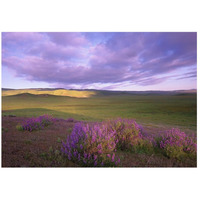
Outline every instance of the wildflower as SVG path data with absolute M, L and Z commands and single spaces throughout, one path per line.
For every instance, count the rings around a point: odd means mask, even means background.
M 117 158 L 119 159 L 115 162 L 118 164 L 120 163 L 120 158 Z
M 84 158 L 87 159 L 87 153 L 84 152 Z
M 75 158 L 76 156 L 77 158 L 77 152 L 76 151 L 73 153 Z
M 98 154 L 102 154 L 103 153 L 102 150 L 98 150 Z
M 80 161 L 80 152 L 78 155 L 78 161 Z
M 97 159 L 97 155 L 94 155 L 94 160 L 96 160 Z
M 71 160 L 71 157 L 68 153 L 68 159 Z
M 97 161 L 95 161 L 94 164 L 94 166 L 97 166 Z
M 116 153 L 113 153 L 112 158 L 112 162 L 114 162 L 115 154 Z

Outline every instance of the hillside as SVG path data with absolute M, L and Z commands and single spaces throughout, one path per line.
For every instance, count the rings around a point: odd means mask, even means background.
M 80 98 L 88 98 L 94 96 L 111 96 L 115 95 L 119 96 L 124 95 L 179 95 L 196 94 L 197 90 L 196 89 L 186 90 L 163 91 L 116 91 L 102 90 L 86 89 L 80 90 L 57 88 L 39 88 L 31 89 L 33 88 L 27 89 L 18 89 L 2 88 L 2 96 L 9 96 L 27 93 L 35 95 L 47 95 L 64 96 Z
M 57 89 L 52 90 L 38 89 L 18 89 L 14 90 L 8 89 L 2 89 L 2 96 L 9 96 L 27 93 L 35 95 L 50 95 L 61 96 L 65 96 L 81 98 L 86 98 L 90 97 L 94 95 L 96 95 L 97 92 L 93 91 L 81 91 L 75 90 Z

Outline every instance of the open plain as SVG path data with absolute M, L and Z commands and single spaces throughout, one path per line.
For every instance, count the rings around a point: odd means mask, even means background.
M 143 132 L 156 135 L 160 132 L 174 128 L 178 128 L 189 136 L 196 136 L 196 93 L 184 93 L 180 92 L 176 93 L 144 93 L 142 94 L 136 93 L 100 91 L 94 91 L 90 92 L 86 91 L 72 91 L 77 96 L 73 97 L 69 96 L 53 95 L 47 92 L 44 94 L 33 94 L 29 91 L 25 93 L 17 93 L 13 89 L 14 95 L 5 95 L 3 90 L 2 105 L 2 167 L 79 167 L 81 166 L 67 159 L 62 156 L 61 147 L 62 141 L 66 141 L 67 136 L 71 134 L 74 126 L 77 122 L 91 123 L 120 118 L 133 119 L 143 128 Z M 120 150 L 115 153 L 121 158 L 120 167 L 196 167 L 196 159 L 190 160 L 191 159 L 179 160 L 163 156 L 161 152 L 151 153 L 141 151 L 137 152 L 123 151 Z M 17 125 L 21 124 L 29 118 L 43 115 L 45 114 L 52 115 L 58 121 L 43 129 L 30 132 L 17 130 Z M 69 118 L 74 120 L 66 120 Z

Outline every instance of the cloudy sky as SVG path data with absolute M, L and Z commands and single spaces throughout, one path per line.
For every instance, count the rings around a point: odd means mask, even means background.
M 189 89 L 196 89 L 197 69 L 197 33 L 173 33 L 150 33 L 146 32 L 142 33 L 131 32 L 121 33 L 117 32 L 83 33 L 73 32 L 61 33 L 46 33 L 28 32 L 24 33 L 18 32 L 2 33 L 2 87 L 7 88 L 33 88 L 60 87 L 68 89 L 94 89 L 117 90 L 166 90 Z

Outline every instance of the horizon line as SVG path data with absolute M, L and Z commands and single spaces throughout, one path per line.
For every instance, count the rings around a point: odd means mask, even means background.
M 71 90 L 89 90 L 104 91 L 109 91 L 113 92 L 111 91 L 116 92 L 114 91 L 119 92 L 149 92 L 154 91 L 152 92 L 156 91 L 154 92 L 159 91 L 169 92 L 178 91 L 185 91 L 196 90 L 197 92 L 197 88 L 187 89 L 171 90 L 114 90 L 98 89 L 86 89 L 88 88 L 82 89 L 77 89 L 69 88 L 71 89 L 63 88 L 49 88 L 51 87 L 47 88 L 8 88 L 2 87 L 1 89 L 19 90 L 37 89 L 56 89 L 60 90 L 58 89 Z

